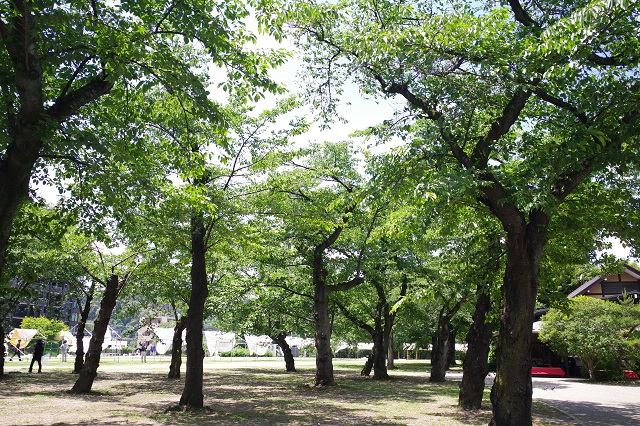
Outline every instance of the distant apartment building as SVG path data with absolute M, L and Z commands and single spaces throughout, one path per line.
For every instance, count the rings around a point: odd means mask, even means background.
M 43 317 L 60 320 L 70 327 L 75 326 L 78 322 L 81 311 L 76 301 L 68 297 L 70 288 L 68 283 L 50 282 L 43 282 L 34 289 L 32 297 L 21 301 L 9 315 L 9 319 L 12 326 L 18 328 L 24 317 Z

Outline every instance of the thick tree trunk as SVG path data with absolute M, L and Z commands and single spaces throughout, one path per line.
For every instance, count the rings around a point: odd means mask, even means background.
M 76 327 L 76 353 L 73 374 L 80 374 L 84 363 L 84 333 L 90 310 L 95 291 L 95 281 L 92 281 L 90 290 L 87 292 L 84 306 L 80 316 L 80 320 Z
M 325 386 L 334 384 L 334 380 L 332 358 L 332 353 L 330 345 L 331 326 L 329 313 L 328 294 L 325 283 L 326 273 L 322 267 L 322 263 L 318 268 L 314 263 L 314 282 L 315 286 L 314 297 L 314 317 L 316 333 L 315 336 L 316 358 L 316 365 L 315 386 Z
M 389 335 L 389 343 L 387 347 L 387 370 L 391 370 L 396 368 L 394 363 L 395 355 L 393 345 L 393 335 Z
M 97 375 L 102 347 L 112 312 L 116 304 L 117 297 L 120 289 L 120 283 L 117 275 L 111 275 L 106 284 L 105 292 L 101 301 L 101 306 L 97 317 L 94 323 L 94 328 L 86 358 L 76 382 L 70 392 L 75 393 L 86 393 L 90 391 L 95 378 Z
M 530 342 L 535 304 L 538 286 L 539 265 L 543 246 L 545 242 L 543 224 L 534 220 L 519 232 L 507 232 L 507 258 L 503 288 L 504 307 L 500 320 L 500 329 L 497 341 L 497 373 L 491 393 L 493 416 L 491 424 L 497 426 L 518 425 L 526 426 L 532 424 L 531 410 L 532 400 L 531 361 Z M 535 217 L 536 211 L 529 215 Z
M 473 316 L 473 322 L 466 337 L 467 347 L 467 351 L 463 365 L 463 377 L 460 385 L 459 402 L 459 406 L 467 410 L 475 410 L 481 408 L 485 383 L 485 379 L 488 373 L 488 357 L 490 346 L 490 342 L 494 324 L 487 321 L 487 314 L 491 308 L 491 299 L 487 291 L 482 289 L 479 285 L 477 292 L 475 310 Z
M 180 371 L 182 363 L 182 334 L 186 326 L 186 318 L 183 316 L 177 320 L 174 328 L 174 332 L 172 340 L 172 348 L 171 355 L 172 355 L 168 377 L 170 379 L 178 379 L 182 376 Z
M 379 330 L 379 332 L 376 332 L 374 336 L 373 364 L 374 375 L 373 379 L 384 380 L 389 378 L 386 362 L 386 358 L 387 350 L 388 346 L 385 346 L 384 338 L 384 334 L 383 330 Z
M 10 141 L 4 154 L 0 156 L 0 273 L 4 268 L 6 251 L 11 233 L 13 219 L 20 205 L 27 197 L 30 178 L 34 164 L 38 159 L 43 143 L 43 131 L 46 131 L 45 114 L 43 103 L 43 72 L 40 58 L 36 56 L 33 44 L 36 18 L 33 13 L 31 2 L 24 2 L 20 11 L 7 21 L 3 38 L 12 63 L 14 84 L 10 90 L 15 90 L 17 95 L 18 113 L 16 117 L 9 104 L 7 129 Z M 5 43 L 10 40 L 10 45 Z
M 451 367 L 456 365 L 455 358 L 455 351 L 456 353 L 455 345 L 458 328 L 450 327 L 450 341 L 448 346 L 448 350 L 446 358 L 446 370 L 449 370 Z
M 447 356 L 450 340 L 450 326 L 448 318 L 444 319 L 440 318 L 438 328 L 432 337 L 431 364 L 431 369 L 429 381 L 432 382 L 444 382 L 445 380 Z
M 4 375 L 4 364 L 5 352 L 4 341 L 5 333 L 4 328 L 2 324 L 2 321 L 0 321 L 0 337 L 1 335 L 3 340 L 2 351 L 2 355 L 0 358 L 0 377 L 1 379 Z
M 296 371 L 295 367 L 295 363 L 292 351 L 289 345 L 286 341 L 286 334 L 281 332 L 276 335 L 271 337 L 281 348 L 283 352 L 283 356 L 285 361 L 285 367 L 287 372 L 294 372 Z
M 376 282 L 378 297 L 378 303 L 376 309 L 376 313 L 374 321 L 374 332 L 372 336 L 373 340 L 373 361 L 374 379 L 381 380 L 389 379 L 386 362 L 386 357 L 389 344 L 389 334 L 391 329 L 389 312 L 390 308 L 386 300 L 386 296 L 381 285 Z
M 205 302 L 208 296 L 208 286 L 206 268 L 205 226 L 203 213 L 198 213 L 191 218 L 191 246 L 192 256 L 191 277 L 192 289 L 189 304 L 186 329 L 187 353 L 185 384 L 179 403 L 180 407 L 203 408 L 203 360 L 205 356 L 203 346 L 203 323 Z
M 53 87 L 51 92 L 65 93 L 45 109 L 43 98 L 43 83 L 46 77 L 34 41 L 43 36 L 36 32 L 41 30 L 37 24 L 39 15 L 33 11 L 33 2 L 19 2 L 19 11 L 14 10 L 10 17 L 4 21 L 2 36 L 11 65 L 5 70 L 6 76 L 10 75 L 14 78 L 8 90 L 16 99 L 9 104 L 5 115 L 7 121 L 5 130 L 8 141 L 6 151 L 0 154 L 0 276 L 6 261 L 6 251 L 12 228 L 13 220 L 20 205 L 27 197 L 30 178 L 32 171 L 46 140 L 53 132 L 57 123 L 61 123 L 74 114 L 83 106 L 108 93 L 113 88 L 113 83 L 106 82 L 103 76 L 95 78 L 85 85 L 69 91 Z M 12 110 L 17 105 L 17 111 Z

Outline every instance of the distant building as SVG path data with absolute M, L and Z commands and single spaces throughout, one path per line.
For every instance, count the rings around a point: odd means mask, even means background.
M 70 289 L 68 283 L 48 282 L 43 282 L 34 289 L 34 295 L 29 299 L 21 301 L 12 312 L 9 313 L 9 319 L 12 326 L 18 328 L 25 317 L 44 317 L 52 319 L 60 320 L 70 327 L 75 326 L 78 322 L 81 311 L 75 300 L 71 300 L 68 296 Z M 17 286 L 17 282 L 11 284 Z

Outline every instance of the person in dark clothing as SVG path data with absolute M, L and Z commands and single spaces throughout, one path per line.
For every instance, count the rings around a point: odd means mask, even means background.
M 38 361 L 38 373 L 41 373 L 41 370 L 42 366 L 41 361 L 44 351 L 44 343 L 42 339 L 38 339 L 34 348 L 33 357 L 28 371 L 31 373 L 33 368 L 34 362 Z
M 21 340 L 18 340 L 17 344 L 14 347 L 14 354 L 11 356 L 10 361 L 12 361 L 14 356 L 17 355 L 18 355 L 18 360 L 21 361 L 21 356 L 22 352 L 21 347 Z

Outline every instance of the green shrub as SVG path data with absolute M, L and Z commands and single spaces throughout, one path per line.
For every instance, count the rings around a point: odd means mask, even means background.
M 250 356 L 250 352 L 248 348 L 240 347 L 234 347 L 231 352 L 222 353 L 218 354 L 222 357 L 248 357 Z

